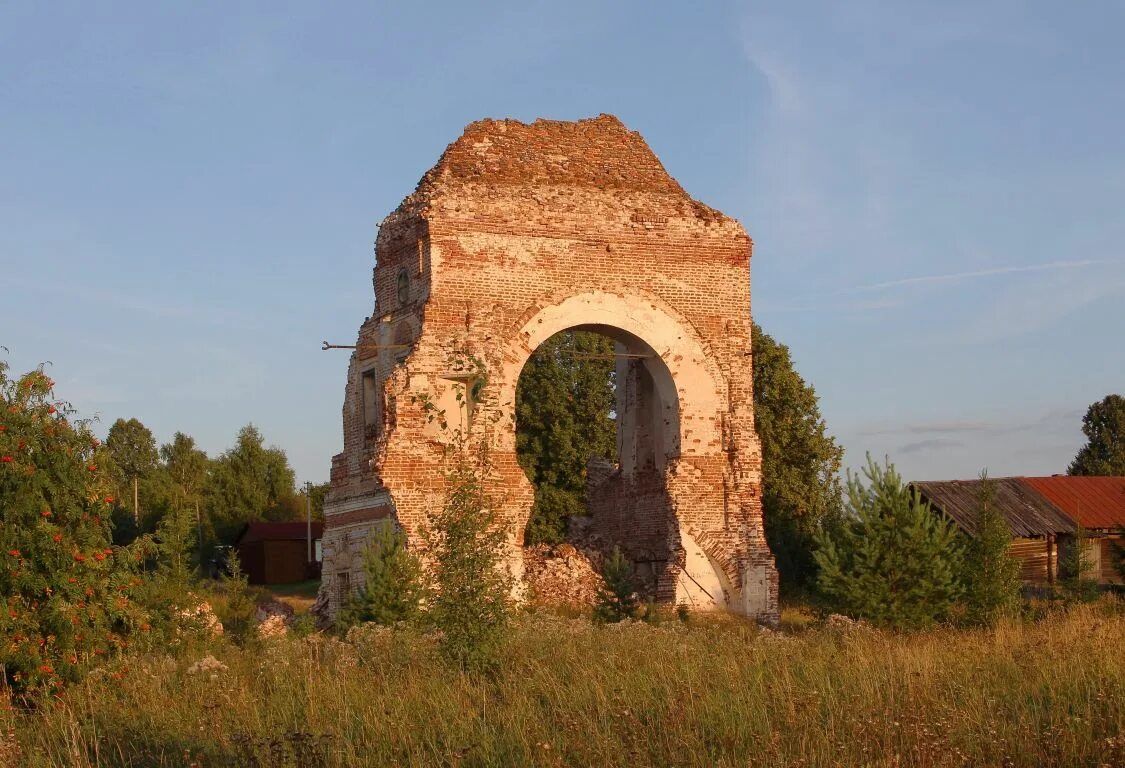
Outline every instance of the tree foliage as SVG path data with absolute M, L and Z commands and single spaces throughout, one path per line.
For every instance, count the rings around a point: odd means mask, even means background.
M 536 498 L 526 537 L 529 543 L 557 543 L 565 537 L 567 518 L 583 511 L 587 463 L 593 455 L 611 459 L 616 458 L 616 426 L 613 416 L 615 399 L 614 382 L 614 342 L 606 337 L 592 332 L 569 331 L 554 335 L 541 345 L 528 360 L 521 374 L 517 389 L 517 451 L 521 465 L 536 488 Z
M 838 515 L 841 509 L 842 497 L 838 476 L 844 451 L 827 432 L 814 389 L 794 369 L 789 350 L 753 324 L 752 331 L 754 399 L 756 427 L 762 445 L 763 513 L 766 537 L 777 562 L 783 590 L 791 591 L 810 586 L 815 579 L 814 536 L 818 529 Z
M 865 486 L 859 477 L 849 473 L 847 487 L 847 515 L 840 523 L 817 532 L 815 558 L 819 566 L 818 587 L 834 610 L 878 625 L 904 629 L 922 628 L 945 618 L 961 593 L 962 556 L 956 529 L 950 521 L 934 513 L 918 493 L 907 488 L 891 463 L 881 466 L 869 458 L 863 473 L 869 484 Z
M 324 519 L 324 508 L 325 500 L 331 486 L 330 482 L 325 482 L 318 484 L 312 484 L 308 491 L 302 490 L 302 498 L 307 492 L 311 500 L 311 516 L 314 521 Z
M 122 649 L 132 634 L 147 630 L 146 614 L 131 597 L 137 582 L 134 552 L 110 545 L 111 478 L 107 477 L 101 460 L 104 454 L 85 421 L 77 420 L 68 405 L 53 398 L 53 383 L 40 369 L 13 380 L 7 374 L 7 364 L 0 361 L 0 601 L 0 660 L 4 682 L 18 692 L 49 689 L 80 678 L 91 666 Z
M 462 438 L 451 448 L 446 476 L 447 496 L 442 509 L 432 517 L 422 537 L 432 563 L 431 576 L 434 594 L 427 617 L 441 633 L 441 647 L 447 658 L 461 669 L 471 671 L 490 671 L 498 662 L 498 655 L 510 620 L 512 579 L 504 567 L 507 536 L 495 515 L 494 502 L 485 488 L 492 468 L 485 447 L 470 447 Z
M 964 577 L 966 618 L 969 623 L 984 626 L 994 626 L 1001 617 L 1015 610 L 1019 602 L 1020 576 L 1020 564 L 1010 553 L 1012 534 L 1009 525 L 995 503 L 995 486 L 986 473 L 982 473 L 979 487 L 976 529 L 964 548 Z
M 405 532 L 392 525 L 384 525 L 370 532 L 364 555 L 364 583 L 342 608 L 336 626 L 343 629 L 365 622 L 389 625 L 414 619 L 418 615 L 423 594 L 423 586 L 421 564 L 416 555 L 407 549 Z
M 1125 476 L 1125 396 L 1110 394 L 1100 401 L 1090 405 L 1083 419 L 1083 432 L 1087 439 L 1086 445 L 1081 448 L 1068 469 L 1069 475 Z
M 105 446 L 118 473 L 118 497 L 123 497 L 127 490 L 131 491 L 133 520 L 135 524 L 140 522 L 139 485 L 141 480 L 150 476 L 157 466 L 158 456 L 155 437 L 149 429 L 136 418 L 125 419 L 119 418 L 114 422 L 108 433 Z
M 195 439 L 177 430 L 171 443 L 164 444 L 160 449 L 163 470 L 167 473 L 174 491 L 173 503 L 180 508 L 196 508 L 201 501 L 207 483 L 210 466 L 209 460 L 205 452 L 196 447 Z
M 219 538 L 224 541 L 231 541 L 245 523 L 253 521 L 299 519 L 303 512 L 294 492 L 295 477 L 284 451 L 276 447 L 266 447 L 261 432 L 251 423 L 240 430 L 235 445 L 213 462 L 210 481 L 206 491 L 206 502 L 212 523 Z
M 193 438 L 177 430 L 171 442 L 162 445 L 159 451 L 161 462 L 144 488 L 142 494 L 159 516 L 152 526 L 159 534 L 160 525 L 166 520 L 174 517 L 177 529 L 190 537 L 189 555 L 197 561 L 202 560 L 205 542 L 213 538 L 213 530 L 202 510 L 203 501 L 209 478 L 211 463 L 205 452 L 197 448 Z

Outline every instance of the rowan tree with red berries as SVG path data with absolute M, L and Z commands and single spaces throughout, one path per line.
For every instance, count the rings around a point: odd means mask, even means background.
M 100 448 L 86 421 L 76 420 L 69 405 L 53 398 L 53 383 L 41 368 L 16 379 L 9 377 L 7 364 L 0 360 L 0 672 L 6 685 L 18 695 L 49 691 L 81 678 L 90 668 L 119 653 L 137 635 L 148 631 L 146 612 L 134 601 L 132 591 L 141 584 L 137 574 L 137 550 L 111 546 L 110 514 L 113 502 L 109 480 L 99 465 Z

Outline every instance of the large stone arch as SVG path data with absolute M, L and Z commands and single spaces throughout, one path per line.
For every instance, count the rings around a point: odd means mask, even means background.
M 656 592 L 677 593 L 677 598 L 701 608 L 730 606 L 739 577 L 734 568 L 724 569 L 718 564 L 721 553 L 714 542 L 696 543 L 701 527 L 687 510 L 681 510 L 675 496 L 681 462 L 692 457 L 705 456 L 721 451 L 724 405 L 727 401 L 727 387 L 704 343 L 689 323 L 659 298 L 642 292 L 617 292 L 590 288 L 540 302 L 530 307 L 508 333 L 499 353 L 490 356 L 498 405 L 509 412 L 513 410 L 519 376 L 528 359 L 541 344 L 558 333 L 569 330 L 590 330 L 614 339 L 618 349 L 633 356 L 618 360 L 619 380 L 623 380 L 630 365 L 644 365 L 652 381 L 666 428 L 652 449 L 662 454 L 654 468 L 667 494 L 667 542 L 673 562 Z M 501 418 L 492 446 L 494 451 L 515 455 L 515 421 Z M 512 511 L 512 530 L 524 530 L 531 511 L 529 502 Z M 706 557 L 693 565 L 705 572 L 692 574 L 687 566 L 688 552 L 693 542 Z M 623 454 L 617 473 L 637 472 L 635 456 L 632 465 Z M 516 481 L 523 492 L 516 497 L 527 500 L 531 485 Z M 619 453 L 630 434 L 619 434 Z M 629 546 L 628 538 L 618 536 L 614 543 Z M 616 500 L 632 516 L 627 500 Z M 710 591 L 699 586 L 704 580 L 711 585 Z
M 506 406 L 513 405 L 519 373 L 535 349 L 552 336 L 566 330 L 588 327 L 609 336 L 619 343 L 628 343 L 627 339 L 617 337 L 615 332 L 620 331 L 645 344 L 654 356 L 661 360 L 669 376 L 657 376 L 657 387 L 675 387 L 675 391 L 662 391 L 665 399 L 679 402 L 679 419 L 690 424 L 708 425 L 715 437 L 721 430 L 721 405 L 726 399 L 726 385 L 701 339 L 688 322 L 657 297 L 638 291 L 616 291 L 593 288 L 586 288 L 560 297 L 552 297 L 533 305 L 521 315 L 520 321 L 507 331 L 501 353 L 495 356 L 499 375 L 497 385 L 499 401 Z M 693 440 L 679 449 L 694 454 L 699 444 Z
M 641 138 L 609 116 L 574 123 L 490 121 L 472 124 L 380 228 L 374 282 L 377 309 L 362 325 L 344 397 L 344 451 L 333 459 L 332 489 L 326 504 L 324 591 L 331 608 L 341 585 L 357 581 L 343 552 L 362 540 L 367 527 L 390 520 L 413 535 L 441 503 L 445 492 L 440 466 L 449 428 L 462 430 L 490 444 L 496 494 L 504 499 L 501 516 L 510 534 L 512 570 L 521 574 L 523 531 L 534 495 L 515 455 L 514 402 L 519 373 L 534 349 L 553 334 L 572 328 L 603 331 L 633 356 L 618 359 L 619 383 L 625 374 L 626 427 L 619 428 L 620 465 L 601 473 L 589 492 L 592 519 L 630 551 L 639 569 L 647 563 L 659 601 L 715 605 L 771 622 L 777 619 L 777 577 L 761 526 L 761 454 L 753 422 L 749 302 L 750 241 L 739 223 L 691 199 L 666 172 Z M 378 392 L 379 419 L 364 398 L 364 392 Z

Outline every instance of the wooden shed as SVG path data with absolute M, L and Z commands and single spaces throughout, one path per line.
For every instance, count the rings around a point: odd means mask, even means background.
M 1010 552 L 1021 564 L 1021 578 L 1028 583 L 1049 583 L 1054 581 L 1058 572 L 1058 543 L 1061 538 L 1072 536 L 1078 528 L 1076 523 L 1021 478 L 992 479 L 994 494 L 992 502 L 1004 516 L 1013 534 Z M 937 510 L 945 514 L 970 536 L 975 533 L 978 513 L 981 501 L 981 480 L 956 480 L 952 481 L 921 481 L 910 484 Z
M 1119 569 L 1120 557 L 1119 548 L 1122 544 L 1122 531 L 1125 527 L 1125 476 L 1057 476 L 1046 477 L 1026 477 L 1020 479 L 1047 499 L 1065 514 L 1081 526 L 1086 537 L 1084 544 L 1089 557 L 1091 568 L 1100 584 L 1125 584 Z
M 308 532 L 305 522 L 252 522 L 245 525 L 235 543 L 241 566 L 251 584 L 282 584 L 297 583 L 318 577 L 320 569 L 320 544 L 323 534 L 323 522 L 312 522 L 312 559 L 309 558 Z

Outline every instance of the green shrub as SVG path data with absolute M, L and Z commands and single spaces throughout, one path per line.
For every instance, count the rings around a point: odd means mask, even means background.
M 148 629 L 148 616 L 132 597 L 138 584 L 135 550 L 111 546 L 110 517 L 113 498 L 100 459 L 102 455 L 86 421 L 72 419 L 73 412 L 65 403 L 53 399 L 53 382 L 39 369 L 13 380 L 7 376 L 7 364 L 0 361 L 0 620 L 0 672 L 3 682 L 18 694 L 54 689 L 66 682 L 73 682 Z
M 155 536 L 145 535 L 135 539 L 133 547 L 142 553 L 151 570 L 138 588 L 137 599 L 149 612 L 154 638 L 164 642 L 173 642 L 184 634 L 208 634 L 211 630 L 208 615 L 197 610 L 202 600 L 197 595 L 200 585 L 191 561 L 195 540 L 194 523 L 185 510 L 172 508 L 158 522 Z
M 295 638 L 303 638 L 315 634 L 317 630 L 315 619 L 308 613 L 303 613 L 296 616 L 290 621 L 288 626 L 290 634 Z
M 601 572 L 603 583 L 599 588 L 594 614 L 596 620 L 607 623 L 612 623 L 635 617 L 638 606 L 638 599 L 632 573 L 632 565 L 616 545 L 611 556 L 605 560 Z
M 878 625 L 901 629 L 922 628 L 946 618 L 961 592 L 959 577 L 962 568 L 960 543 L 953 523 L 934 513 L 916 491 L 911 492 L 889 462 L 881 467 L 869 457 L 864 471 L 869 487 L 849 472 L 847 490 L 849 518 L 830 530 L 822 529 L 817 538 L 816 560 L 820 569 L 818 586 L 830 609 Z
M 366 622 L 388 625 L 411 620 L 417 616 L 423 593 L 421 565 L 416 555 L 407 549 L 405 533 L 391 524 L 372 529 L 364 555 L 365 582 L 341 609 L 336 621 L 338 630 L 345 633 L 349 627 Z

